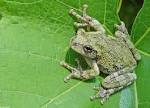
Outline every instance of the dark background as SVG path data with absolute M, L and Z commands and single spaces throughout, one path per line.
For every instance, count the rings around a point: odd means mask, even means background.
M 121 20 L 125 22 L 126 26 L 128 29 L 129 33 L 131 33 L 131 29 L 134 21 L 137 14 L 141 8 L 143 4 L 143 0 L 122 0 L 122 5 L 120 9 L 119 15 Z

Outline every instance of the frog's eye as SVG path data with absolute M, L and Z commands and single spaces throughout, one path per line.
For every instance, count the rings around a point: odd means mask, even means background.
M 87 53 L 91 53 L 93 50 L 91 46 L 87 46 L 87 45 L 83 47 L 83 50 Z

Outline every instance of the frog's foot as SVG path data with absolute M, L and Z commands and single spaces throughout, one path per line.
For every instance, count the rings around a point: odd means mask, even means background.
M 90 27 L 91 28 L 97 31 L 101 31 L 101 32 L 105 33 L 105 30 L 102 26 L 99 21 L 87 15 L 87 11 L 88 5 L 84 4 L 82 8 L 82 14 L 83 12 L 82 16 L 77 13 L 76 13 L 74 9 L 71 9 L 69 12 L 69 14 L 77 19 L 79 23 L 77 23 L 75 22 L 74 24 L 76 28 L 82 28 L 80 27 L 86 28 L 87 31 L 90 31 Z
M 102 83 L 102 86 L 98 88 L 96 86 L 96 88 L 98 91 L 98 93 L 94 96 L 91 97 L 91 100 L 98 99 L 96 98 L 101 98 L 101 103 L 103 104 L 109 97 L 111 95 L 124 88 L 133 83 L 136 79 L 136 74 L 134 73 L 124 73 L 117 72 L 113 73 L 105 78 Z
M 72 9 L 70 10 L 69 14 L 72 16 L 77 18 L 78 22 L 75 22 L 74 25 L 77 29 L 80 28 L 89 28 L 90 27 L 89 22 L 91 19 L 92 18 L 87 15 L 87 11 L 88 5 L 84 4 L 82 7 L 82 16 L 77 13 Z
M 114 24 L 115 28 L 119 31 L 127 35 L 128 35 L 127 28 L 126 29 L 125 24 L 122 20 L 118 26 L 118 24 Z
M 80 78 L 81 76 L 81 74 L 80 70 L 76 69 L 77 68 L 72 67 L 68 64 L 63 61 L 61 62 L 60 63 L 61 67 L 62 66 L 71 72 L 69 75 L 64 78 L 64 82 L 68 82 L 70 79 L 75 78 Z
M 90 98 L 92 101 L 96 99 L 100 99 L 99 98 L 101 99 L 101 104 L 105 104 L 103 103 L 106 102 L 109 98 L 110 95 L 120 90 L 121 89 L 123 88 L 121 87 L 110 89 L 106 89 L 102 87 L 96 87 L 96 91 L 98 91 L 96 95 L 90 97 Z M 94 89 L 95 89 L 95 88 L 94 87 Z
M 101 101 L 101 105 L 102 104 L 107 100 L 108 100 L 110 93 L 109 95 L 109 90 L 107 90 L 102 87 L 94 87 L 94 90 L 98 91 L 96 94 L 96 95 L 90 97 L 91 101 L 96 100 L 94 99 L 99 99 L 100 97 Z

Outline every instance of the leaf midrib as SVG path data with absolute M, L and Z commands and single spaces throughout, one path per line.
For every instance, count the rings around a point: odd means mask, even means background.
M 44 104 L 40 107 L 42 108 L 44 108 L 42 107 L 47 108 L 47 106 L 62 96 L 73 90 L 75 88 L 82 84 L 83 81 L 80 81 L 68 89 L 64 91 L 58 95 L 57 95 L 54 97 L 50 99 Z

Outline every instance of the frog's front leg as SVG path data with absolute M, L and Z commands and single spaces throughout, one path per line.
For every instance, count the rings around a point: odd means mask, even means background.
M 134 67 L 130 68 L 126 68 L 122 70 L 115 72 L 106 77 L 102 82 L 101 86 L 98 91 L 98 93 L 94 96 L 91 97 L 92 101 L 93 100 L 97 98 L 101 98 L 101 102 L 102 104 L 108 99 L 111 94 L 113 94 L 118 91 L 124 88 L 133 83 L 136 79 L 136 75 L 135 73 L 131 73 L 132 70 L 133 72 Z
M 141 58 L 141 56 L 137 50 L 132 42 L 131 43 L 130 37 L 128 33 L 127 28 L 125 26 L 124 21 L 123 23 L 122 20 L 120 25 L 116 24 L 115 23 L 115 28 L 118 30 L 115 32 L 115 36 L 124 40 L 133 54 L 134 57 L 138 62 Z
M 98 75 L 99 75 L 99 69 L 96 63 L 95 62 L 94 60 L 93 62 L 93 68 L 92 66 L 93 69 L 86 70 L 82 70 L 81 66 L 78 66 L 78 68 L 71 67 L 71 66 L 64 62 L 59 63 L 64 67 L 70 71 L 72 72 L 68 75 L 68 76 L 64 78 L 65 83 L 66 82 L 72 78 L 82 79 L 86 79 L 84 80 L 93 78 Z

